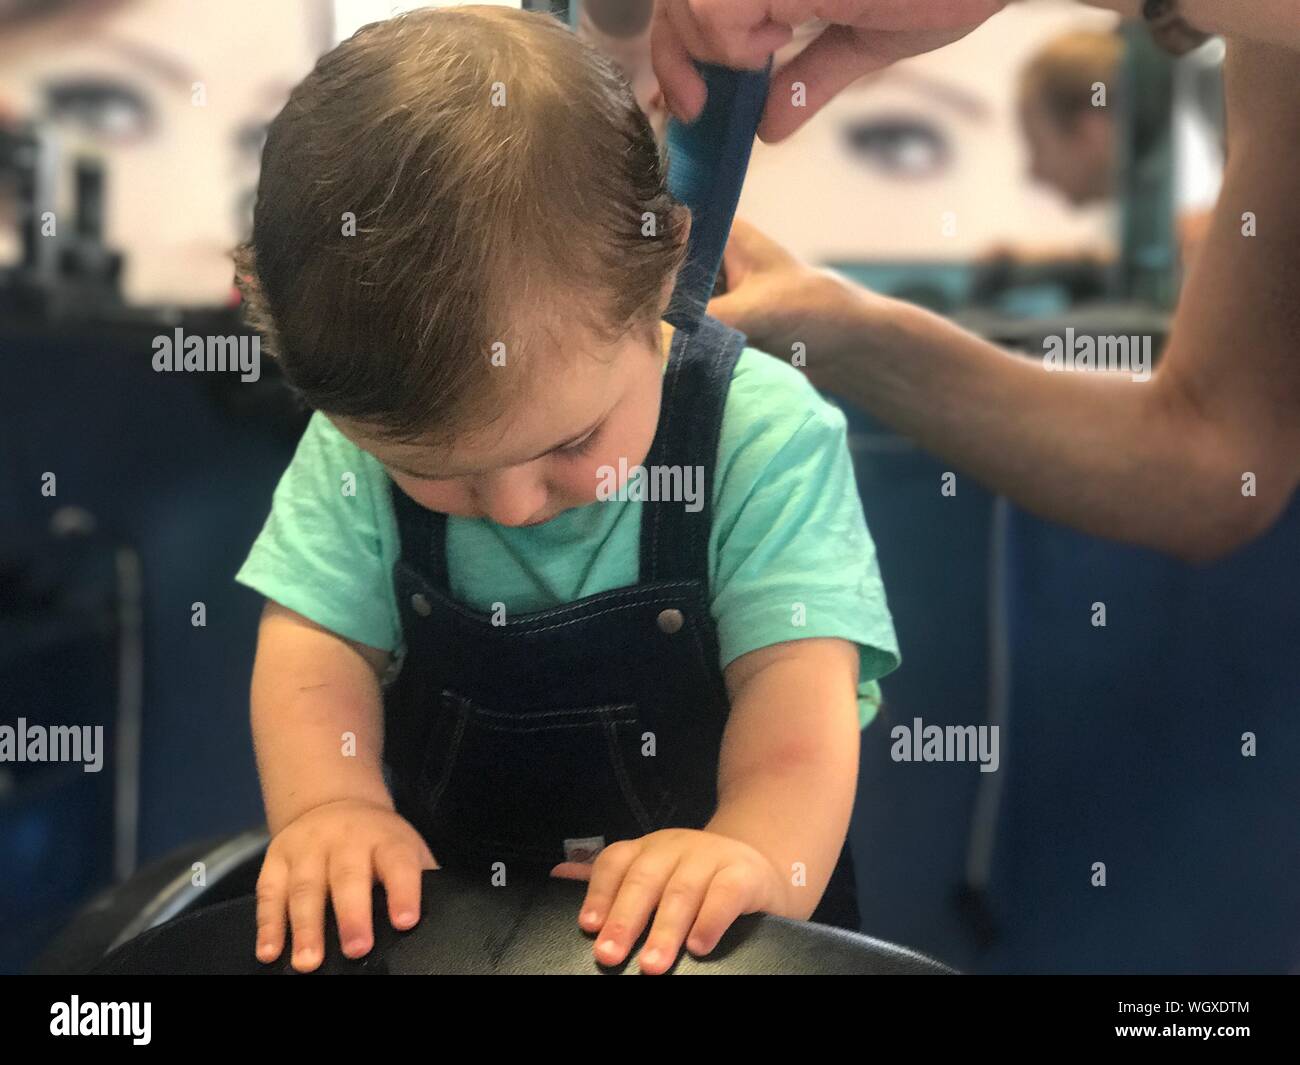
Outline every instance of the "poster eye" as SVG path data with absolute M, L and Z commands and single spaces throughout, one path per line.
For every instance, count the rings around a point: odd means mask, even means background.
M 51 121 L 77 127 L 88 136 L 108 141 L 128 141 L 143 137 L 151 130 L 153 121 L 152 108 L 146 99 L 130 86 L 109 80 L 82 78 L 45 85 L 44 89 L 45 111 Z
M 938 175 L 947 169 L 951 160 L 951 149 L 947 138 L 939 128 L 928 120 L 904 117 L 874 117 L 848 122 L 842 130 L 847 151 L 856 159 L 866 163 L 889 177 L 901 179 L 925 178 Z

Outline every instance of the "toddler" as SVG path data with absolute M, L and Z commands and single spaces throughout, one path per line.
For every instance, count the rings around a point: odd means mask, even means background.
M 271 840 L 258 881 L 257 957 L 274 960 L 291 934 L 293 967 L 306 972 L 323 961 L 325 906 L 332 905 L 345 955 L 358 958 L 372 948 L 371 888 L 382 882 L 392 925 L 407 929 L 419 918 L 422 869 L 459 867 L 489 877 L 559 875 L 590 881 L 577 918 L 601 964 L 621 964 L 649 925 L 638 961 L 643 973 L 666 972 L 683 948 L 706 955 L 738 915 L 758 911 L 858 928 L 847 831 L 855 793 L 860 735 L 878 707 L 877 678 L 898 665 L 895 639 L 847 450 L 845 420 L 790 366 L 744 346 L 744 337 L 706 316 L 697 333 L 674 332 L 663 322 L 687 248 L 690 214 L 667 193 L 663 153 L 621 73 L 550 15 L 487 6 L 421 10 L 366 27 L 319 60 L 268 130 L 251 240 L 236 252 L 247 314 L 313 417 L 276 491 L 269 518 L 236 579 L 267 597 L 252 680 L 252 727 Z

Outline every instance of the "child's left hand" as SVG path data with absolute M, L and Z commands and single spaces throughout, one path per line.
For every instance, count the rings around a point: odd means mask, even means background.
M 685 829 L 666 829 L 632 840 L 619 841 L 604 847 L 592 865 L 568 862 L 554 866 L 550 875 L 591 881 L 578 921 L 583 930 L 599 934 L 593 952 L 598 962 L 611 966 L 623 962 L 656 908 L 654 924 L 638 959 L 641 973 L 660 974 L 671 968 L 684 942 L 693 955 L 707 955 L 738 916 L 746 913 L 776 910 L 785 898 L 785 883 L 765 855 L 741 841 L 710 832 Z

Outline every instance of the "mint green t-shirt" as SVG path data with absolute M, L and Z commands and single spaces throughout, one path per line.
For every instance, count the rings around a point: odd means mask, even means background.
M 900 664 L 896 638 L 852 469 L 843 413 L 822 398 L 796 369 L 749 347 L 738 359 L 724 411 L 713 488 L 713 522 L 709 546 L 709 599 L 718 630 L 721 668 L 748 651 L 794 639 L 836 636 L 859 645 L 859 721 L 863 727 L 874 717 L 881 697 L 877 680 Z M 313 416 L 274 494 L 272 511 L 235 580 L 345 638 L 401 656 L 405 651 L 391 574 L 400 546 L 387 473 L 376 459 L 350 442 L 319 412 Z M 510 528 L 484 519 L 447 518 L 447 553 L 451 595 L 483 613 L 502 602 L 507 617 L 549 608 L 638 581 L 642 501 L 614 498 L 566 511 L 542 525 Z

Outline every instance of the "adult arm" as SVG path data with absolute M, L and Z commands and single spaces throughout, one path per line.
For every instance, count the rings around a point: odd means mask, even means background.
M 1226 67 L 1230 151 L 1223 188 L 1209 234 L 1184 288 L 1164 357 L 1149 382 L 1119 374 L 1047 373 L 1040 361 L 1012 355 L 924 310 L 867 293 L 828 273 L 805 266 L 753 230 L 740 224 L 726 255 L 733 291 L 711 303 L 710 313 L 748 333 L 755 344 L 785 356 L 796 342 L 804 343 L 813 382 L 861 406 L 964 471 L 1037 514 L 1090 533 L 1160 549 L 1196 562 L 1216 558 L 1255 538 L 1275 522 L 1300 482 L 1300 225 L 1300 143 L 1300 55 L 1274 46 L 1232 41 Z M 1245 213 L 1255 216 L 1258 236 L 1243 235 Z M 1246 474 L 1253 474 L 1255 495 L 1243 494 Z

